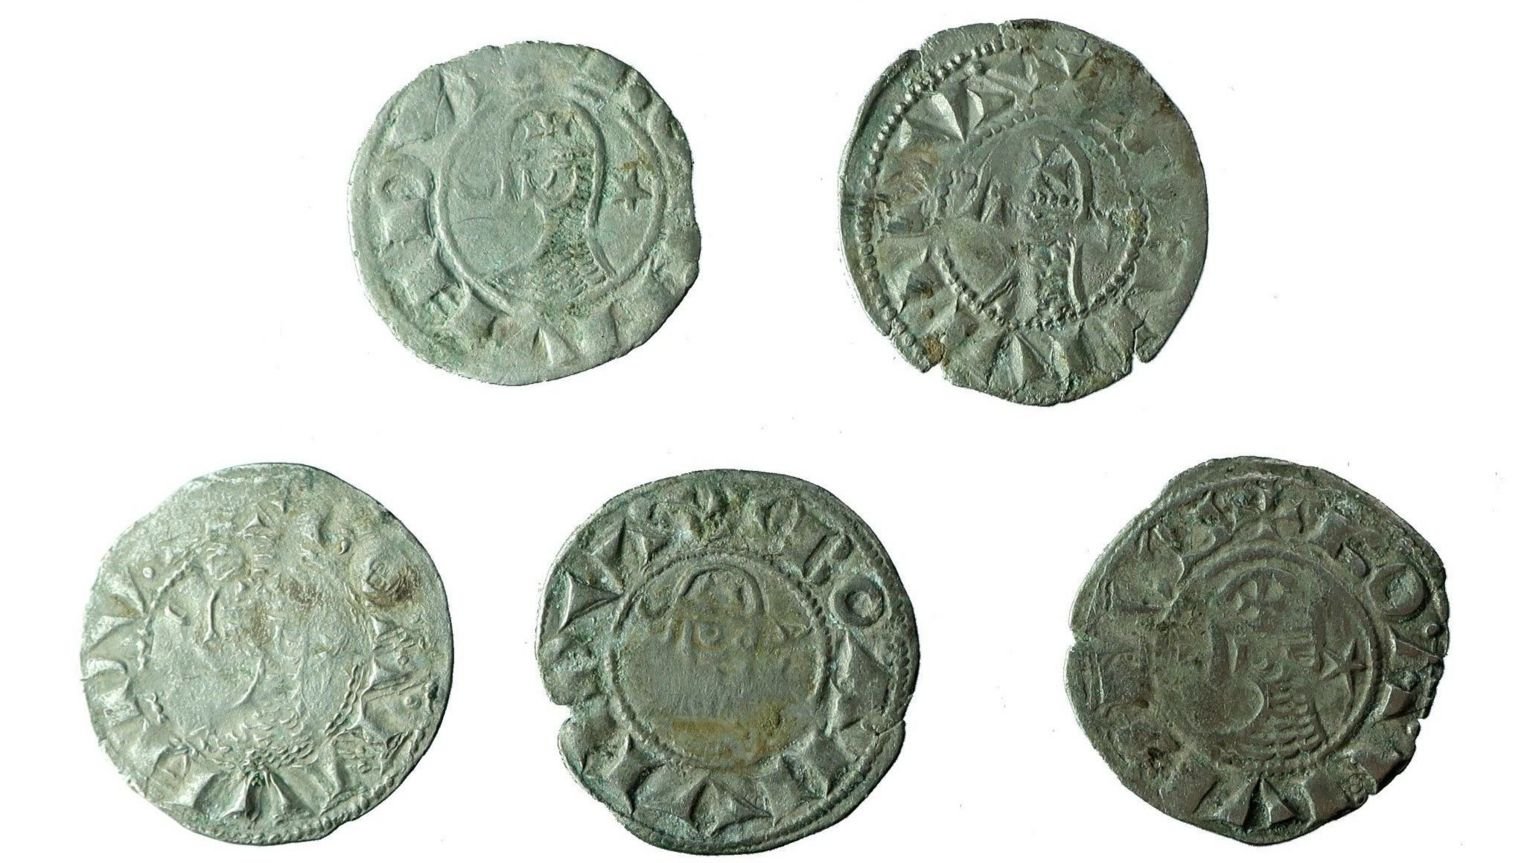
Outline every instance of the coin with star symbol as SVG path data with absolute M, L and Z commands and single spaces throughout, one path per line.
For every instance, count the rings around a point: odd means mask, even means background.
M 1081 726 L 1124 785 L 1153 805 L 1180 820 L 1253 845 L 1294 839 L 1356 808 L 1398 775 L 1415 751 L 1421 719 L 1430 711 L 1448 643 L 1445 573 L 1437 554 L 1416 531 L 1383 504 L 1342 479 L 1319 469 L 1268 459 L 1242 457 L 1209 462 L 1175 477 L 1159 498 L 1118 536 L 1094 566 L 1077 600 L 1072 623 L 1076 639 L 1068 664 L 1069 691 Z
M 883 547 L 862 520 L 828 492 L 801 479 L 747 471 L 711 470 L 665 479 L 626 492 L 608 502 L 573 535 L 552 568 L 541 613 L 538 658 L 549 695 L 572 712 L 559 734 L 560 751 L 579 784 L 610 808 L 626 828 L 650 844 L 691 853 L 744 853 L 776 847 L 823 829 L 848 815 L 886 774 L 901 748 L 919 658 L 916 630 L 908 598 Z
M 869 316 L 909 362 L 924 372 L 938 365 L 953 383 L 1021 403 L 1049 405 L 1086 396 L 1128 375 L 1134 360 L 1150 361 L 1162 348 L 1193 295 L 1205 258 L 1207 210 L 1204 174 L 1192 134 L 1182 114 L 1134 56 L 1090 34 L 1053 21 L 1026 20 L 997 25 L 975 25 L 941 32 L 891 65 L 868 96 L 845 155 L 841 177 L 842 227 L 846 259 Z
M 482 49 L 427 69 L 386 103 L 361 148 L 350 185 L 354 251 L 371 300 L 396 337 L 423 359 L 459 374 L 496 384 L 525 384 L 567 376 L 622 356 L 655 334 L 698 275 L 699 239 L 692 200 L 690 151 L 682 128 L 663 100 L 636 70 L 599 50 L 573 45 L 523 43 Z
M 90 718 L 103 747 L 133 788 L 186 828 L 228 842 L 265 845 L 319 838 L 373 808 L 399 785 L 431 744 L 443 714 L 451 682 L 452 638 L 444 590 L 427 552 L 396 518 L 360 490 L 319 469 L 295 464 L 252 464 L 221 470 L 190 482 L 123 534 L 104 559 L 88 604 L 80 659 Z

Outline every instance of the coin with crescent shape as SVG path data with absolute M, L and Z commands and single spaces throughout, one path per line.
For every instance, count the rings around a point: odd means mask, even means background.
M 1403 770 L 1416 750 L 1420 727 L 1433 702 L 1449 641 L 1445 571 L 1436 553 L 1411 526 L 1376 499 L 1327 471 L 1271 459 L 1244 457 L 1207 462 L 1174 478 L 1156 501 L 1116 538 L 1095 564 L 1078 598 L 1071 623 L 1077 639 L 1068 664 L 1069 691 L 1081 726 L 1123 784 L 1160 810 L 1190 824 L 1252 844 L 1271 844 L 1299 837 L 1363 804 Z

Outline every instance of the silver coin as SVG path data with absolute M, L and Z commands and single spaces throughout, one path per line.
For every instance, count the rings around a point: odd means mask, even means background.
M 619 60 L 592 48 L 541 42 L 484 48 L 424 71 L 385 104 L 360 151 L 350 185 L 354 252 L 373 304 L 399 340 L 428 362 L 462 375 L 497 384 L 526 384 L 571 375 L 623 355 L 648 339 L 666 319 L 698 275 L 699 237 L 692 200 L 690 152 L 680 124 L 644 78 Z
M 861 299 L 875 324 L 922 371 L 940 365 L 953 383 L 1017 402 L 1046 405 L 1083 397 L 1127 375 L 1135 358 L 1148 362 L 1159 352 L 1189 303 L 1204 262 L 1207 214 L 1204 175 L 1192 135 L 1182 115 L 1138 61 L 1121 49 L 1080 30 L 1049 21 L 1027 20 L 998 25 L 976 25 L 941 32 L 893 63 L 867 97 L 845 156 L 842 173 L 842 226 L 846 257 Z
M 901 746 L 918 660 L 916 628 L 907 596 L 887 555 L 866 524 L 827 491 L 797 478 L 718 469 L 674 477 L 633 489 L 610 501 L 574 533 L 552 569 L 541 614 L 538 656 L 546 687 L 554 701 L 572 708 L 559 736 L 560 749 L 575 778 L 634 834 L 656 846 L 693 853 L 740 853 L 774 848 L 831 825 L 855 808 L 889 769 Z
M 201 834 L 236 843 L 270 844 L 318 838 L 372 808 L 395 789 L 430 745 L 443 714 L 451 679 L 451 631 L 444 592 L 430 557 L 399 521 L 363 492 L 318 469 L 294 464 L 257 464 L 228 468 L 191 481 L 122 535 L 106 556 L 87 605 L 81 662 L 90 717 L 102 746 L 132 787 L 181 824 Z
M 1174 478 L 1155 503 L 1127 526 L 1095 564 L 1072 614 L 1076 641 L 1068 668 L 1069 689 L 1080 723 L 1096 748 L 1127 787 L 1168 815 L 1253 845 L 1296 838 L 1357 807 L 1401 772 L 1415 751 L 1420 719 L 1429 713 L 1448 646 L 1445 570 L 1431 546 L 1386 506 L 1342 479 L 1319 469 L 1262 458 L 1234 458 L 1204 464 Z

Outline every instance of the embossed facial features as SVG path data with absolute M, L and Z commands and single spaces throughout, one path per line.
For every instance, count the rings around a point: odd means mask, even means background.
M 1204 260 L 1206 211 L 1203 173 L 1189 128 L 1143 67 L 1129 54 L 1082 31 L 1052 22 L 1020 21 L 947 30 L 894 63 L 869 95 L 847 152 L 842 173 L 844 248 L 857 288 L 873 321 L 918 369 L 941 368 L 953 383 L 1021 403 L 1047 405 L 1082 397 L 1128 375 L 1135 359 L 1152 360 L 1188 302 Z
M 574 105 L 553 102 L 506 118 L 500 123 L 486 122 L 466 130 L 456 142 L 447 168 L 447 195 L 444 201 L 449 237 L 461 260 L 478 276 L 494 282 L 515 281 L 515 271 L 538 266 L 543 256 L 560 253 L 564 248 L 584 249 L 589 243 L 588 211 L 594 208 L 603 162 L 597 131 L 587 111 Z
M 1124 282 L 1119 273 L 1144 237 L 1138 234 L 1139 212 L 1118 170 L 1099 143 L 1085 135 L 1068 135 L 1046 124 L 1019 119 L 1002 124 L 975 143 L 963 166 L 936 185 L 941 221 L 934 226 L 946 252 L 944 273 L 963 299 L 980 311 L 1012 326 L 1032 327 L 1078 319 Z
M 552 569 L 541 614 L 539 662 L 546 687 L 554 700 L 573 709 L 559 736 L 561 754 L 576 778 L 636 835 L 657 846 L 695 853 L 746 853 L 779 846 L 834 823 L 859 803 L 895 760 L 904 736 L 904 714 L 917 672 L 916 627 L 899 577 L 865 524 L 822 489 L 792 477 L 722 469 L 663 479 L 615 497 L 575 532 Z
M 1416 749 L 1419 725 L 1433 697 L 1446 645 L 1445 571 L 1431 547 L 1387 507 L 1345 481 L 1316 468 L 1253 457 L 1210 461 L 1175 477 L 1156 502 L 1128 525 L 1105 552 L 1079 595 L 1072 619 L 1076 641 L 1068 667 L 1069 690 L 1081 725 L 1120 779 L 1147 802 L 1183 821 L 1248 843 L 1269 844 L 1290 840 L 1357 808 L 1398 774 Z
M 456 153 L 457 157 L 451 170 L 451 189 L 455 197 L 487 207 L 535 203 L 547 212 L 569 204 L 584 204 L 588 201 L 576 200 L 580 191 L 589 197 L 593 190 L 591 182 L 597 150 L 589 120 L 573 108 L 549 108 L 521 114 L 504 127 L 468 137 Z
M 579 191 L 592 195 L 591 162 L 595 152 L 591 135 L 573 112 L 538 111 L 521 118 L 511 131 L 512 153 L 506 172 L 511 178 L 515 196 L 530 195 L 543 206 L 551 209 L 572 203 Z
M 386 104 L 360 149 L 350 185 L 353 246 L 370 298 L 397 338 L 427 362 L 468 377 L 501 385 L 530 384 L 566 376 L 622 356 L 652 335 L 696 278 L 699 242 L 691 194 L 691 156 L 682 129 L 665 104 L 635 70 L 596 49 L 544 42 L 483 48 L 425 70 Z M 426 168 L 428 183 L 404 183 L 399 162 L 412 160 Z
M 731 557 L 710 557 L 675 564 L 648 583 L 621 623 L 613 664 L 620 694 L 641 727 L 665 747 L 694 762 L 717 768 L 744 768 L 781 751 L 813 726 L 823 657 L 818 630 L 804 600 L 771 568 Z
M 1270 769 L 1302 764 L 1328 747 L 1358 716 L 1372 687 L 1366 672 L 1373 649 L 1368 620 L 1358 601 L 1330 582 L 1331 574 L 1293 558 L 1260 555 L 1232 563 L 1209 576 L 1220 586 L 1214 592 L 1188 591 L 1175 606 L 1160 649 L 1175 658 L 1158 682 L 1189 734 L 1225 763 Z
M 251 726 L 280 725 L 282 735 L 297 732 L 297 726 L 282 719 L 311 710 L 322 715 L 337 710 L 350 668 L 336 662 L 336 657 L 358 649 L 353 633 L 360 627 L 346 599 L 332 586 L 301 573 L 252 569 L 249 554 L 233 544 L 214 542 L 195 552 L 160 598 L 160 612 L 151 619 L 148 629 L 149 654 L 139 685 L 158 696 L 169 719 L 185 732 L 204 730 L 241 735 Z
M 368 810 L 398 783 L 432 737 L 450 684 L 451 632 L 431 559 L 378 503 L 330 474 L 298 464 L 257 464 L 234 467 L 193 480 L 122 536 L 104 562 L 88 607 L 81 661 L 93 724 L 113 761 L 144 796 L 182 824 L 200 833 L 235 843 L 268 844 L 316 838 Z

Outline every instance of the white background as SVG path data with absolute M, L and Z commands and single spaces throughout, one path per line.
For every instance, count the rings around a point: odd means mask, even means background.
M 198 5 L 150 11 L 137 5 L 8 4 L 2 14 L 4 321 L 5 585 L 1 798 L 7 859 L 304 860 L 418 859 L 678 860 L 633 838 L 567 776 L 554 742 L 563 714 L 542 693 L 532 643 L 544 572 L 570 530 L 614 493 L 691 469 L 732 466 L 786 472 L 826 486 L 862 515 L 887 545 L 915 605 L 924 653 L 904 752 L 888 776 L 843 824 L 771 853 L 773 861 L 972 859 L 1339 860 L 1513 857 L 1530 819 L 1531 353 L 1533 194 L 1529 14 L 1516 5 L 1287 3 L 1260 14 L 1250 4 L 941 2 L 711 4 L 421 1 L 411 3 Z M 1448 672 L 1410 769 L 1362 810 L 1289 845 L 1263 853 L 1166 818 L 1122 788 L 1076 728 L 1062 682 L 1071 599 L 1099 550 L 1178 471 L 1210 457 L 1271 455 L 1332 469 L 1384 500 L 1434 543 L 1446 562 L 1454 615 Z M 915 372 L 867 321 L 841 261 L 836 184 L 839 157 L 865 91 L 895 56 L 940 28 L 1026 16 L 1062 19 L 1123 46 L 1141 58 L 1191 121 L 1208 173 L 1211 225 L 1208 266 L 1188 313 L 1156 362 L 1079 403 L 1043 409 L 1008 404 Z M 95 744 L 77 679 L 81 612 L 100 557 L 119 532 L 196 474 L 257 459 L 311 462 L 359 486 L 397 513 L 436 558 L 451 601 L 458 654 L 453 692 L 438 741 L 394 796 L 326 840 L 259 852 L 186 832 L 133 794 Z M 350 257 L 346 183 L 353 154 L 383 102 L 422 68 L 482 45 L 536 39 L 589 43 L 637 66 L 675 110 L 693 146 L 703 253 L 698 283 L 655 339 L 621 360 L 555 383 L 498 389 L 425 365 L 394 340 L 368 304 Z

